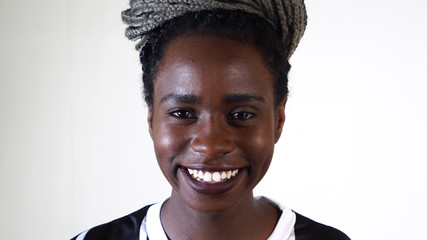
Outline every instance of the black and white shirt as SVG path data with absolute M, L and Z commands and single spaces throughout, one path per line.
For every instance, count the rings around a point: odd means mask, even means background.
M 147 206 L 133 213 L 113 221 L 90 229 L 76 236 L 71 240 L 143 240 L 147 239 L 156 240 L 168 240 L 167 236 L 160 221 L 160 211 L 164 201 L 156 204 Z M 259 199 L 281 210 L 281 215 L 272 233 L 267 240 L 350 240 L 345 234 L 334 228 L 318 223 L 299 214 L 286 207 L 281 204 L 264 197 L 260 197 Z

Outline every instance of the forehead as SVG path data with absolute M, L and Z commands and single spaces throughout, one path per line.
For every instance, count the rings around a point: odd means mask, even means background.
M 181 36 L 172 41 L 166 49 L 162 60 L 159 67 L 155 81 L 155 88 L 154 95 L 161 95 L 173 93 L 196 94 L 201 92 L 205 89 L 212 91 L 217 91 L 221 90 L 224 94 L 232 94 L 238 92 L 255 92 L 271 90 L 273 85 L 272 75 L 260 53 L 252 45 L 240 42 L 235 40 L 207 35 L 192 35 L 190 36 Z

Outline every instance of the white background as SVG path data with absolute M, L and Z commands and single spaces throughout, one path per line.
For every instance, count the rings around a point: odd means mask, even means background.
M 123 34 L 125 26 L 121 22 L 120 12 L 128 7 L 128 1 L 84 0 L 0 0 L 0 239 L 67 239 L 90 227 L 124 215 L 168 196 L 170 188 L 158 169 L 147 130 L 145 105 L 142 100 L 140 80 L 141 74 L 137 52 Z M 427 192 L 427 69 L 427 2 L 423 0 L 335 0 L 307 1 L 310 22 L 306 33 L 292 60 L 291 89 L 283 137 L 277 145 L 272 167 L 255 192 L 279 200 L 300 213 L 318 221 L 337 227 L 354 239 L 422 239 L 426 238 Z

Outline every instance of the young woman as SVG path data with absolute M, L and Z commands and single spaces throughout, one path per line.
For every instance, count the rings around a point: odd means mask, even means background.
M 279 140 L 285 119 L 284 110 L 287 97 L 287 77 L 290 67 L 288 61 L 304 32 L 306 23 L 305 7 L 302 0 L 264 1 L 255 1 L 157 0 L 132 0 L 130 9 L 123 12 L 123 20 L 130 25 L 125 34 L 132 39 L 140 39 L 137 48 L 140 52 L 143 73 L 144 93 L 149 112 L 148 121 L 158 163 L 164 175 L 172 187 L 171 197 L 162 202 L 147 206 L 127 216 L 93 228 L 78 235 L 73 239 L 128 239 L 285 239 L 292 240 L 321 239 L 334 240 L 349 239 L 346 235 L 335 229 L 315 222 L 296 213 L 265 197 L 254 198 L 252 191 L 268 170 L 273 154 L 275 143 Z

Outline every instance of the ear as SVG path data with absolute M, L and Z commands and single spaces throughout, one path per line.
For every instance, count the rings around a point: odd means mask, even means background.
M 276 106 L 275 111 L 275 143 L 277 143 L 280 138 L 285 120 L 285 107 L 287 99 L 286 97 L 285 97 L 280 104 Z
M 148 125 L 149 127 L 149 132 L 152 139 L 153 137 L 154 132 L 153 129 L 153 108 L 151 107 L 149 107 L 147 118 Z

